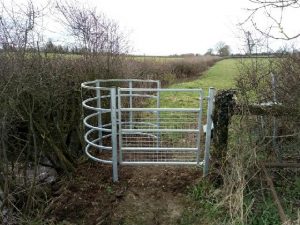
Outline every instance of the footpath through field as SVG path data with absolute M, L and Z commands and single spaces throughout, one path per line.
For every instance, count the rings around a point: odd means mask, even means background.
M 234 79 L 236 76 L 238 72 L 238 64 L 240 60 L 241 59 L 226 59 L 220 61 L 213 66 L 201 76 L 200 75 L 199 79 L 187 82 L 178 83 L 171 86 L 173 88 L 205 88 L 214 87 L 217 89 L 225 89 L 230 88 L 234 86 Z
M 112 183 L 111 178 L 111 167 L 92 162 L 83 162 L 77 169 L 72 179 L 67 181 L 63 181 L 61 187 L 58 187 L 56 193 L 57 197 L 51 201 L 48 211 L 48 217 L 57 224 L 97 224 L 99 225 L 104 224 L 153 225 L 158 224 L 163 225 L 182 224 L 213 224 L 212 217 L 217 217 L 217 215 L 211 212 L 208 216 L 206 206 L 196 201 L 193 192 L 195 186 L 201 184 L 202 174 L 202 168 L 188 167 L 164 167 L 160 166 L 136 167 L 121 167 L 120 172 L 120 179 L 119 183 Z M 234 86 L 234 78 L 237 73 L 236 64 L 237 60 L 231 59 L 226 59 L 217 63 L 196 80 L 172 85 L 171 88 L 203 88 L 214 87 L 218 89 L 230 88 Z M 199 102 L 190 96 L 182 95 L 180 93 L 174 97 L 183 99 L 181 103 L 190 105 Z M 162 103 L 167 107 L 172 107 L 172 98 L 175 96 L 167 96 L 170 97 L 167 101 Z
M 227 59 L 220 61 L 213 66 L 207 71 L 197 79 L 192 81 L 177 83 L 168 88 L 181 88 L 185 89 L 185 88 L 189 89 L 196 88 L 202 88 L 207 95 L 209 87 L 213 87 L 217 89 L 226 89 L 234 87 L 234 79 L 238 72 L 238 65 L 239 59 Z M 178 107 L 178 102 L 180 102 L 180 107 L 198 107 L 199 101 L 197 93 L 192 93 L 180 92 L 176 93 L 164 92 L 166 93 L 161 93 L 162 99 L 161 103 L 161 107 Z M 206 102 L 204 100 L 204 109 L 206 108 L 205 106 Z

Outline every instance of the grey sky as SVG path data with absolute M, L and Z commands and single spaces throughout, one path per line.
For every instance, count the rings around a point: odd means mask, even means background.
M 141 0 L 76 0 L 93 7 L 96 7 L 99 12 L 102 12 L 112 19 L 119 23 L 123 31 L 129 35 L 130 44 L 133 49 L 131 53 L 137 54 L 156 55 L 164 55 L 190 53 L 199 53 L 204 54 L 208 48 L 214 48 L 217 42 L 222 41 L 229 45 L 234 53 L 243 52 L 243 35 L 236 25 L 245 19 L 249 13 L 244 9 L 252 7 L 248 0 Z M 61 26 L 54 22 L 56 17 L 52 16 L 51 19 L 48 18 L 43 21 L 46 32 L 46 38 L 50 37 L 55 42 L 68 42 L 70 39 L 66 34 Z M 286 30 L 291 33 L 300 33 L 300 8 L 285 11 L 283 24 Z M 262 13 L 257 15 L 256 22 L 264 29 L 271 25 L 270 21 L 267 21 Z M 286 42 L 269 40 L 268 44 L 274 49 L 287 44 Z M 288 44 L 293 44 L 297 47 L 299 46 L 297 41 L 293 41 Z M 48 0 L 33 0 L 33 2 L 39 3 Z M 251 26 L 247 26 L 246 29 L 252 31 Z M 277 16 L 278 12 L 272 12 Z M 24 0 L 14 0 L 17 1 L 26 1 Z
M 98 9 L 106 14 L 120 23 L 120 25 L 130 33 L 130 39 L 135 53 L 139 54 L 156 55 L 163 55 L 187 53 L 205 53 L 208 48 L 214 48 L 217 41 L 223 41 L 230 45 L 233 52 L 243 52 L 243 44 L 242 35 L 236 25 L 245 19 L 249 13 L 245 9 L 252 6 L 248 0 L 216 0 L 212 1 L 204 0 L 98 0 L 89 2 L 93 5 L 96 5 Z M 286 11 L 283 23 L 288 32 L 300 32 L 299 25 L 300 13 L 300 9 Z M 262 14 L 258 14 L 256 20 L 265 29 L 264 25 L 268 26 L 270 25 Z M 281 41 L 269 41 L 271 47 L 275 48 L 288 44 Z M 253 28 L 247 27 L 250 31 Z
M 239 18 L 245 13 L 241 9 L 246 0 L 218 0 L 212 1 L 190 0 L 153 0 L 149 1 L 145 0 L 109 0 L 98 0 L 96 5 L 102 11 L 110 17 L 119 22 L 122 27 L 129 31 L 131 40 L 136 53 L 140 54 L 161 55 L 188 53 L 203 53 L 209 48 L 214 47 L 217 42 L 222 40 L 230 45 L 235 49 L 237 48 L 235 39 L 236 33 L 235 26 Z

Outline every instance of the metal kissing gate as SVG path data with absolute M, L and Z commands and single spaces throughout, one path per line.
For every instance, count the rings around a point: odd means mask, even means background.
M 213 108 L 213 103 L 215 90 L 210 87 L 208 96 L 204 96 L 203 89 L 165 89 L 161 88 L 160 81 L 150 80 L 139 80 L 135 79 L 125 80 L 110 79 L 112 80 L 98 80 L 81 83 L 84 99 L 82 103 L 86 115 L 83 121 L 86 131 L 84 137 L 86 142 L 85 153 L 92 159 L 96 161 L 108 164 L 112 164 L 113 172 L 113 181 L 118 181 L 118 165 L 150 165 L 154 164 L 167 165 L 203 165 L 204 175 L 208 173 L 209 156 L 212 122 L 211 116 Z M 203 131 L 203 114 L 207 114 L 206 121 L 206 132 Z M 207 104 L 203 101 L 207 98 Z

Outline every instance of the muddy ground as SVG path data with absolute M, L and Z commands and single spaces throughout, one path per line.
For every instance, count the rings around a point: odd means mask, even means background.
M 111 179 L 111 167 L 92 162 L 85 162 L 79 166 L 71 179 L 65 179 L 54 185 L 54 197 L 51 201 L 47 209 L 47 216 L 49 220 L 56 224 L 86 224 L 90 225 L 119 224 L 158 225 L 184 224 L 184 216 L 192 203 L 188 195 L 190 188 L 202 179 L 202 173 L 201 168 L 176 166 L 169 167 L 163 166 L 143 166 L 138 167 L 122 166 L 119 172 L 120 180 L 118 183 L 113 183 Z

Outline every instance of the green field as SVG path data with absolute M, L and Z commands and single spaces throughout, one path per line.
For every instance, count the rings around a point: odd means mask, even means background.
M 240 60 L 241 59 L 226 59 L 220 61 L 213 66 L 196 80 L 177 84 L 170 86 L 170 88 L 201 88 L 208 89 L 209 87 L 213 87 L 217 89 L 225 89 L 229 88 L 234 87 L 234 78 L 238 75 L 238 71 L 237 67 Z
M 185 88 L 189 89 L 196 88 L 203 88 L 205 95 L 207 95 L 209 87 L 213 87 L 217 90 L 222 89 L 226 89 L 234 87 L 235 83 L 234 79 L 238 74 L 238 67 L 239 59 L 226 59 L 218 62 L 202 75 L 199 75 L 199 78 L 195 80 L 176 84 L 170 86 L 167 88 Z M 172 92 L 165 92 L 160 94 L 162 98 L 161 107 L 185 107 L 189 108 L 194 107 L 199 107 L 198 93 Z M 177 105 L 180 104 L 180 106 Z

